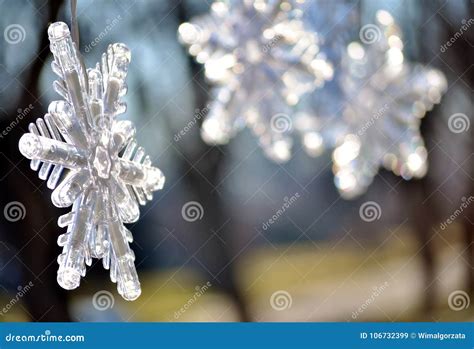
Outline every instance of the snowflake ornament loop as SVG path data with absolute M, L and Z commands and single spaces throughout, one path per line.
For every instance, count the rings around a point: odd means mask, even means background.
M 39 171 L 39 177 L 47 182 L 48 188 L 53 189 L 51 200 L 56 207 L 72 207 L 72 211 L 58 218 L 58 226 L 67 228 L 67 232 L 59 236 L 58 245 L 64 248 L 58 259 L 59 266 L 57 280 L 60 286 L 69 290 L 77 288 L 86 272 L 86 265 L 91 265 L 93 257 L 102 259 L 104 268 L 110 269 L 110 279 L 117 284 L 118 291 L 125 300 L 134 300 L 140 295 L 141 289 L 134 263 L 135 255 L 128 245 L 133 240 L 131 232 L 122 224 L 136 222 L 139 217 L 139 206 L 152 199 L 152 192 L 163 188 L 165 178 L 159 169 L 151 165 L 151 160 L 142 147 L 137 147 L 135 140 L 135 126 L 129 121 L 117 120 L 117 116 L 126 111 L 126 105 L 121 99 L 127 92 L 125 80 L 131 57 L 129 49 L 123 44 L 118 43 L 110 45 L 95 68 L 85 72 L 66 23 L 57 22 L 50 25 L 48 32 L 51 51 L 55 57 L 51 68 L 60 77 L 53 84 L 55 90 L 65 100 L 51 102 L 46 115 L 29 125 L 29 133 L 23 135 L 19 142 L 20 152 L 31 161 L 31 168 Z M 70 170 L 62 177 L 63 169 Z
M 443 73 L 428 66 L 406 62 L 403 52 L 403 44 L 401 32 L 391 15 L 386 11 L 381 10 L 376 13 L 376 23 L 363 26 L 360 32 L 360 37 L 364 45 L 358 42 L 350 42 L 343 57 L 339 82 L 343 97 L 347 101 L 342 111 L 342 120 L 345 125 L 345 131 L 333 153 L 335 183 L 342 196 L 346 198 L 352 198 L 364 193 L 381 166 L 406 179 L 423 177 L 427 170 L 427 152 L 419 129 L 421 121 L 426 112 L 432 109 L 434 104 L 438 104 L 447 88 L 447 82 Z
M 215 1 L 208 15 L 197 18 L 189 23 L 183 23 L 178 30 L 180 40 L 189 47 L 189 53 L 194 56 L 198 62 L 204 64 L 205 75 L 215 86 L 211 93 L 213 97 L 208 114 L 203 122 L 201 135 L 206 142 L 212 144 L 225 144 L 241 129 L 247 125 L 257 137 L 266 155 L 278 162 L 285 162 L 291 155 L 292 114 L 295 105 L 303 94 L 323 85 L 325 81 L 332 78 L 333 68 L 319 52 L 318 37 L 315 33 L 306 30 L 302 18 L 301 1 L 265 0 L 255 1 L 243 0 Z

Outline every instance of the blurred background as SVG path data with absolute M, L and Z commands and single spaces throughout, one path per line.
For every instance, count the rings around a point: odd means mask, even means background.
M 123 301 L 100 262 L 94 262 L 78 289 L 66 293 L 56 282 L 57 258 L 61 250 L 55 242 L 63 230 L 57 226 L 57 218 L 66 212 L 51 205 L 50 191 L 18 151 L 17 142 L 30 123 L 43 116 L 50 102 L 60 98 L 51 87 L 55 77 L 50 67 L 52 58 L 47 37 L 48 24 L 60 20 L 70 24 L 70 1 L 2 0 L 0 4 L 0 277 L 0 321 L 474 321 L 474 268 L 473 125 L 464 132 L 452 133 L 447 126 L 448 117 L 461 112 L 472 121 L 474 74 L 473 62 L 474 30 L 474 2 L 467 0 L 427 1 L 376 0 L 370 1 L 312 0 L 313 24 L 340 45 L 358 39 L 359 26 L 371 22 L 377 9 L 389 10 L 403 29 L 407 59 L 432 65 L 447 74 L 448 90 L 440 104 L 427 114 L 421 127 L 431 162 L 426 178 L 409 182 L 381 170 L 366 194 L 350 202 L 341 198 L 334 187 L 330 152 L 312 160 L 296 144 L 294 157 L 282 166 L 266 159 L 253 136 L 245 129 L 226 146 L 210 147 L 200 139 L 199 126 L 209 100 L 209 87 L 200 65 L 194 62 L 177 39 L 178 24 L 209 11 L 210 0 L 110 1 L 78 0 L 77 11 L 82 52 L 88 68 L 97 62 L 109 43 L 125 42 L 133 53 L 129 73 L 126 118 L 136 122 L 137 138 L 166 176 L 166 185 L 143 210 L 139 222 L 128 226 L 134 236 L 133 248 L 143 292 L 135 302 Z M 379 204 L 379 218 L 369 223 L 358 212 L 370 200 Z M 6 28 L 14 24 L 22 27 L 19 40 L 6 40 Z M 187 220 L 182 209 L 192 204 L 199 218 Z M 19 214 L 13 218 L 6 213 L 14 204 Z M 452 38 L 457 38 L 446 50 L 441 47 Z M 187 126 L 184 137 L 174 137 Z

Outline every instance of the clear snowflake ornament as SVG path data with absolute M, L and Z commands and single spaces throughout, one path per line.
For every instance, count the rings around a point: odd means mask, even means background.
M 317 34 L 306 29 L 302 17 L 302 1 L 264 0 L 231 0 L 213 2 L 210 13 L 180 26 L 178 31 L 180 40 L 189 47 L 189 53 L 194 56 L 198 62 L 204 64 L 205 74 L 209 81 L 215 86 L 212 91 L 213 99 L 201 130 L 202 137 L 208 144 L 226 144 L 242 127 L 249 127 L 257 137 L 266 155 L 278 163 L 290 159 L 292 143 L 292 119 L 294 108 L 302 95 L 322 85 L 333 76 L 332 67 L 319 51 Z
M 126 111 L 126 105 L 121 99 L 127 92 L 125 80 L 131 57 L 129 49 L 123 44 L 117 43 L 109 46 L 100 63 L 85 72 L 66 23 L 57 22 L 50 25 L 48 32 L 51 51 L 55 57 L 51 68 L 60 78 L 53 83 L 55 91 L 65 100 L 51 102 L 45 117 L 29 125 L 29 133 L 23 135 L 19 142 L 20 152 L 31 161 L 31 168 L 39 171 L 39 177 L 47 182 L 48 188 L 53 189 L 51 200 L 56 207 L 72 207 L 72 211 L 58 218 L 58 226 L 67 228 L 67 232 L 59 236 L 58 245 L 64 248 L 58 259 L 59 266 L 57 278 L 59 285 L 68 290 L 77 288 L 86 272 L 86 265 L 91 265 L 93 257 L 102 259 L 104 268 L 110 269 L 110 279 L 117 284 L 118 291 L 125 300 L 134 300 L 142 293 L 134 262 L 135 256 L 128 244 L 133 240 L 131 232 L 123 225 L 139 220 L 139 206 L 152 199 L 153 191 L 163 188 L 165 178 L 158 168 L 151 166 L 151 161 L 142 147 L 137 147 L 135 140 L 135 126 L 129 121 L 117 120 L 117 116 Z M 68 170 L 67 175 L 62 175 L 64 169 Z
M 352 198 L 362 194 L 370 184 L 381 166 L 406 179 L 423 177 L 427 170 L 427 153 L 419 129 L 422 118 L 441 98 L 447 87 L 447 82 L 443 73 L 428 66 L 406 62 L 403 53 L 403 43 L 401 33 L 393 18 L 388 12 L 381 10 L 376 13 L 376 23 L 363 26 L 360 32 L 360 37 L 364 45 L 358 42 L 353 42 L 348 45 L 345 54 L 342 58 L 340 84 L 346 104 L 341 116 L 346 129 L 333 153 L 335 184 L 343 197 Z

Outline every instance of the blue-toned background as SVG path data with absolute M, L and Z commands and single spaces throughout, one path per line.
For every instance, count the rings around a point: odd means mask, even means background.
M 324 48 L 330 56 L 358 37 L 360 25 L 372 22 L 375 12 L 381 8 L 389 10 L 403 27 L 407 59 L 433 65 L 447 74 L 449 88 L 440 105 L 427 115 L 421 127 L 430 156 L 430 170 L 426 179 L 409 182 L 381 171 L 366 195 L 350 202 L 340 198 L 334 186 L 329 152 L 316 159 L 308 158 L 297 144 L 294 157 L 285 165 L 277 165 L 266 159 L 249 131 L 242 132 L 226 146 L 211 147 L 202 142 L 196 125 L 177 142 L 173 137 L 208 104 L 209 87 L 202 70 L 176 39 L 179 24 L 209 10 L 210 0 L 174 1 L 78 1 L 77 8 L 82 51 L 88 67 L 95 63 L 110 42 L 126 42 L 133 54 L 128 77 L 127 118 L 136 122 L 138 139 L 167 178 L 166 186 L 142 211 L 141 221 L 129 227 L 135 238 L 133 247 L 143 292 L 137 302 L 123 302 L 100 263 L 92 267 L 78 289 L 67 293 L 56 284 L 57 256 L 61 251 L 55 242 L 62 229 L 55 223 L 61 212 L 50 203 L 50 191 L 17 150 L 18 139 L 32 121 L 44 115 L 51 100 L 59 99 L 51 84 L 55 78 L 49 66 L 52 59 L 46 32 L 49 23 L 58 20 L 70 23 L 69 1 L 0 1 L 0 33 L 13 23 L 24 27 L 23 41 L 12 45 L 0 36 L 0 130 L 10 130 L 0 137 L 0 321 L 420 321 L 473 321 L 473 241 L 474 205 L 470 206 L 443 230 L 440 226 L 460 207 L 463 198 L 474 196 L 472 128 L 458 135 L 448 131 L 447 120 L 453 113 L 464 113 L 472 120 L 474 73 L 473 62 L 474 30 L 471 26 L 445 53 L 439 49 L 474 15 L 472 0 L 429 1 L 348 1 L 312 0 L 308 11 L 314 27 L 331 39 Z M 367 201 L 376 201 L 382 209 L 379 221 L 368 223 L 360 218 L 359 207 Z M 202 219 L 192 223 L 182 219 L 182 207 L 193 200 L 203 206 Z M 4 207 L 15 200 L 25 206 L 24 218 L 11 223 L 3 214 Z M 298 194 L 299 198 L 268 230 L 262 226 L 282 207 L 286 199 Z M 18 125 L 9 125 L 28 108 Z M 452 306 L 454 297 L 465 303 Z

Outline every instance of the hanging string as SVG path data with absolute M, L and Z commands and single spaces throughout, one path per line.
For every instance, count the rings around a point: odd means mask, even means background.
M 88 83 L 87 72 L 83 57 L 80 51 L 80 45 L 79 28 L 77 18 L 77 0 L 71 0 L 71 24 L 72 30 L 71 34 L 73 42 L 76 48 L 77 54 L 82 70 L 86 91 L 88 91 Z
M 75 44 L 76 44 L 76 48 L 79 48 L 79 31 L 77 19 L 77 0 L 71 0 L 71 19 L 72 35 L 72 39 Z

